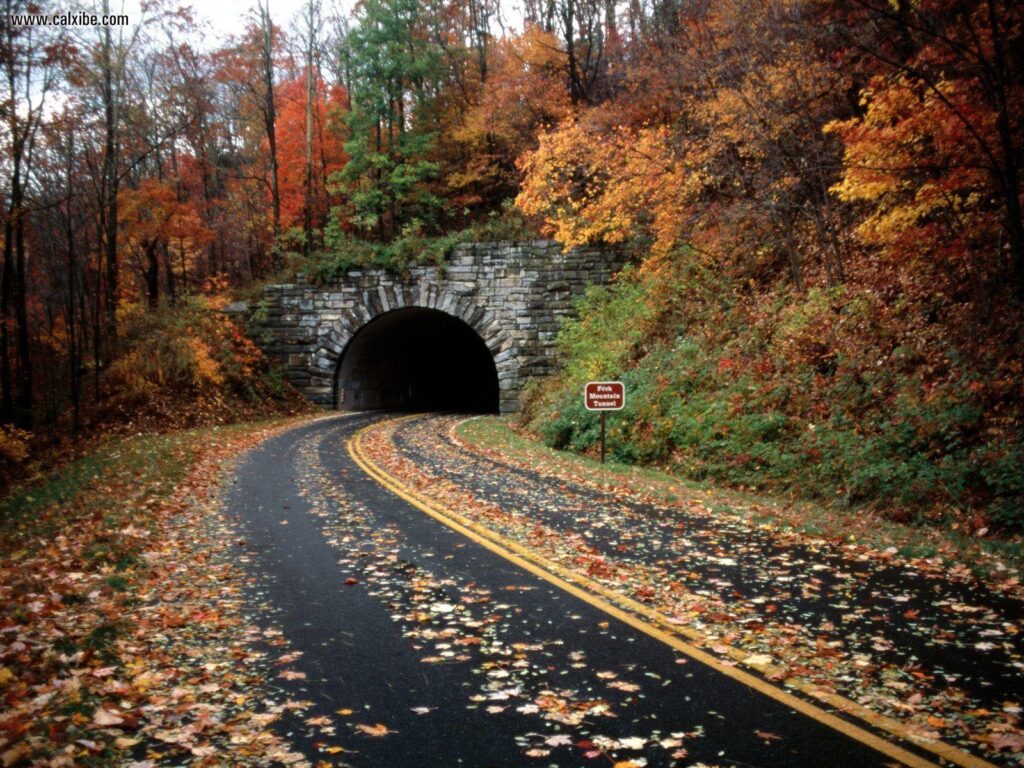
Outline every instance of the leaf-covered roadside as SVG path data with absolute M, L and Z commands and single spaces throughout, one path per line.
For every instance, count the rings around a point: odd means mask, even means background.
M 216 488 L 227 461 L 282 427 L 282 421 L 137 438 L 115 442 L 48 478 L 43 484 L 15 492 L 0 505 L 0 765 L 64 766 L 125 764 L 140 767 L 168 763 L 211 764 L 229 748 L 234 765 L 302 762 L 268 727 L 291 702 L 276 703 L 262 694 L 264 646 L 277 644 L 275 633 L 265 634 L 246 613 L 239 573 L 225 555 L 236 542 L 216 512 Z
M 992 537 L 974 535 L 969 530 L 899 523 L 865 508 L 852 516 L 847 510 L 805 502 L 786 501 L 695 482 L 660 469 L 611 461 L 603 467 L 593 457 L 550 448 L 523 434 L 519 426 L 504 419 L 487 417 L 464 421 L 453 431 L 453 437 L 464 446 L 484 455 L 499 456 L 503 462 L 583 483 L 593 482 L 597 487 L 622 489 L 672 503 L 684 495 L 698 496 L 717 513 L 736 515 L 756 524 L 767 524 L 780 531 L 801 533 L 837 539 L 880 553 L 893 549 L 902 558 L 914 559 L 925 566 L 969 568 L 976 576 L 1000 591 L 1019 583 L 1024 572 L 1024 540 L 1019 536 Z
M 415 419 L 370 432 L 363 444 L 374 461 L 420 492 L 587 581 L 594 588 L 646 606 L 728 666 L 741 665 L 775 683 L 795 687 L 831 706 L 837 694 L 872 718 L 883 717 L 889 729 L 914 742 L 956 744 L 991 761 L 1017 765 L 1024 757 L 1020 717 L 1020 583 L 1006 572 L 1001 581 L 982 588 L 965 567 L 953 568 L 931 558 L 901 558 L 894 549 L 886 552 L 719 514 L 696 495 L 682 493 L 674 503 L 623 487 L 602 491 L 537 461 L 523 469 L 497 455 L 484 456 L 446 439 L 454 419 Z

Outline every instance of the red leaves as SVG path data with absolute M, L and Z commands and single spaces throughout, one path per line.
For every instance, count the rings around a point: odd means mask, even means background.
M 642 602 L 652 602 L 657 594 L 657 590 L 653 587 L 647 584 L 640 584 L 635 591 L 635 596 Z
M 276 738 L 263 732 L 267 720 L 248 702 L 259 670 L 243 642 L 248 624 L 236 603 L 216 604 L 223 594 L 240 592 L 240 583 L 218 553 L 233 546 L 229 533 L 196 538 L 192 531 L 220 526 L 209 498 L 226 460 L 270 431 L 250 430 L 158 439 L 136 452 L 132 443 L 114 446 L 115 460 L 103 465 L 98 478 L 77 492 L 74 509 L 55 506 L 39 511 L 25 526 L 41 524 L 47 538 L 10 526 L 0 533 L 0 681 L 4 711 L 0 718 L 0 765 L 42 756 L 75 762 L 86 751 L 97 755 L 107 748 L 125 753 L 146 738 L 164 742 L 164 753 L 199 757 L 222 753 L 231 738 L 233 759 L 244 765 L 249 754 L 285 753 Z M 73 725 L 77 734 L 72 744 L 66 736 Z
M 275 90 L 278 102 L 277 143 L 282 225 L 286 228 L 290 226 L 302 226 L 304 219 L 305 193 L 306 102 L 305 77 L 301 77 L 281 83 Z M 344 87 L 330 86 L 319 78 L 314 85 L 313 106 L 313 196 L 312 203 L 313 227 L 320 229 L 325 225 L 329 206 L 338 202 L 329 197 L 327 187 L 328 178 L 343 167 L 347 159 L 339 132 L 329 121 L 331 114 L 344 107 L 345 101 Z

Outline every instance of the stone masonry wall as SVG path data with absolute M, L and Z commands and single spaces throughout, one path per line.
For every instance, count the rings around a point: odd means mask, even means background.
M 416 266 L 399 275 L 377 268 L 353 270 L 336 284 L 319 286 L 304 281 L 267 287 L 254 336 L 266 353 L 284 366 L 288 381 L 313 401 L 327 407 L 335 406 L 335 379 L 339 361 L 350 339 L 369 321 L 386 312 L 405 307 L 426 307 L 440 310 L 463 320 L 477 332 L 492 354 L 498 371 L 500 411 L 506 413 L 518 410 L 522 389 L 528 378 L 549 375 L 557 365 L 554 338 L 562 318 L 572 314 L 574 300 L 592 283 L 604 284 L 625 262 L 621 253 L 597 248 L 579 248 L 563 252 L 559 244 L 549 241 L 458 245 L 444 267 Z

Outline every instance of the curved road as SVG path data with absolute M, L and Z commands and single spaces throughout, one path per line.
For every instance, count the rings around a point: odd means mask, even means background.
M 253 596 L 268 604 L 290 645 L 277 664 L 281 675 L 275 681 L 290 698 L 311 702 L 305 710 L 288 714 L 280 725 L 309 760 L 335 765 L 423 768 L 457 766 L 692 766 L 877 766 L 898 764 L 892 758 L 682 654 L 456 532 L 380 485 L 352 460 L 345 444 L 359 429 L 388 417 L 377 414 L 351 414 L 321 419 L 272 438 L 244 457 L 224 504 L 243 532 L 243 560 L 253 580 Z M 455 479 L 496 504 L 532 505 L 554 525 L 610 503 L 598 494 L 485 460 L 460 459 L 449 443 L 443 450 L 428 451 L 421 431 L 395 440 L 409 459 Z M 738 563 L 728 594 L 743 600 L 759 600 L 742 569 L 759 568 L 754 560 Z M 724 590 L 721 572 L 689 569 L 710 590 Z M 451 420 L 434 418 L 434 432 L 441 441 Z M 615 547 L 594 532 L 594 547 Z M 903 747 L 938 764 L 936 758 L 903 743 Z M 872 588 L 892 590 L 881 575 Z M 667 554 L 660 550 L 645 555 L 664 562 Z M 700 547 L 700 530 L 685 539 Z

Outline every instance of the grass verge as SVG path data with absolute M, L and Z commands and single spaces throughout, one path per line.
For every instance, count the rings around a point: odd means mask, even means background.
M 514 422 L 502 417 L 479 417 L 462 422 L 456 429 L 457 435 L 472 447 L 485 452 L 492 451 L 513 462 L 538 471 L 592 484 L 628 491 L 660 501 L 673 503 L 696 498 L 713 514 L 728 514 L 787 533 L 811 536 L 900 556 L 909 560 L 922 559 L 949 565 L 969 568 L 980 578 L 1003 585 L 1019 582 L 1024 571 L 1024 543 L 1020 536 L 1002 539 L 980 537 L 949 530 L 901 524 L 864 510 L 839 510 L 808 502 L 800 502 L 739 492 L 679 477 L 659 469 L 612 462 L 603 464 L 591 457 L 550 448 L 516 430 Z
M 217 515 L 217 486 L 236 455 L 294 420 L 279 419 L 114 440 L 0 500 L 0 694 L 5 705 L 0 714 L 0 765 L 109 765 L 132 760 L 162 762 L 211 758 L 232 743 L 233 764 L 242 765 L 287 750 L 267 728 L 266 700 L 252 695 L 263 682 L 259 656 L 244 641 L 254 625 L 238 595 L 241 581 L 233 565 L 231 529 Z

